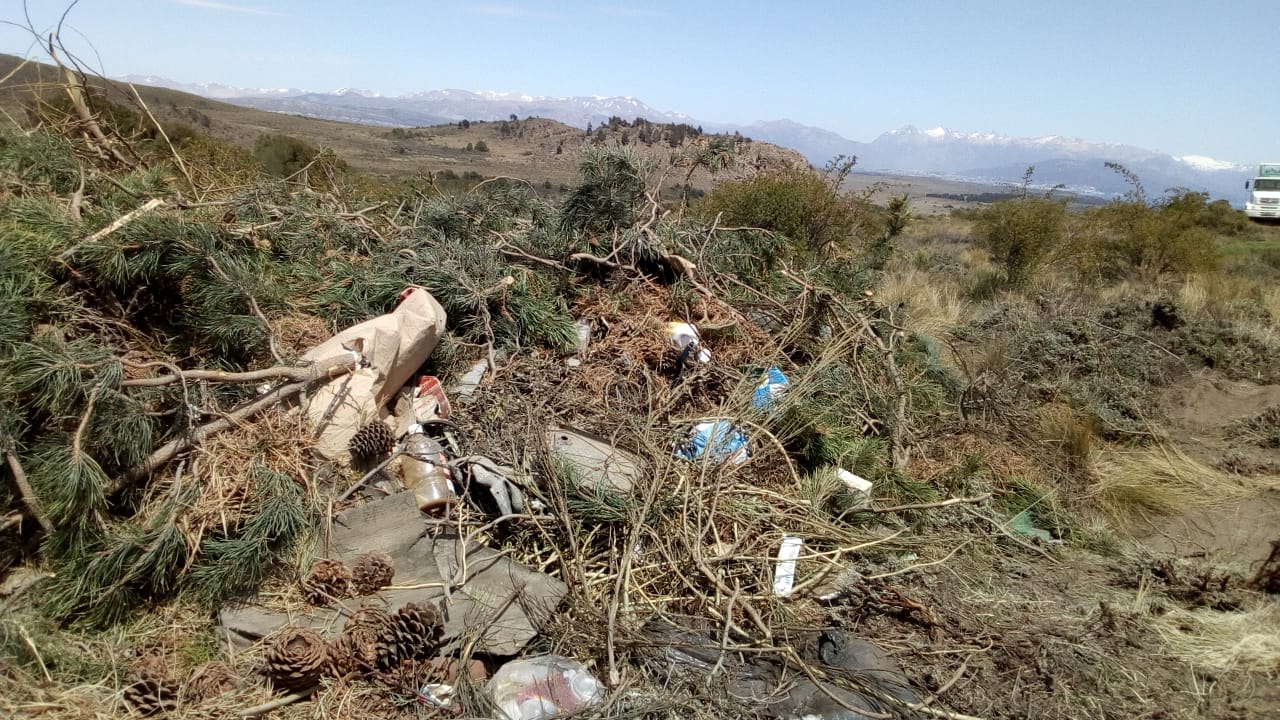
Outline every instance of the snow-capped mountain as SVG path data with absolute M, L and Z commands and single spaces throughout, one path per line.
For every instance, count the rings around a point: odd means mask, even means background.
M 1059 135 L 1029 138 L 1012 137 L 993 132 L 966 132 L 940 127 L 924 129 L 908 126 L 884 133 L 869 143 L 854 141 L 830 131 L 785 119 L 744 125 L 699 121 L 681 113 L 660 111 L 631 96 L 550 97 L 508 92 L 445 89 L 384 96 L 376 92 L 346 88 L 331 92 L 313 92 L 295 89 L 242 89 L 214 83 L 188 84 L 151 76 L 127 76 L 124 80 L 176 89 L 255 108 L 319 118 L 385 126 L 422 126 L 465 120 L 504 120 L 511 116 L 549 118 L 577 127 L 600 124 L 612 117 L 701 125 L 710 132 L 739 132 L 750 137 L 797 150 L 819 168 L 838 155 L 856 156 L 858 170 L 905 174 L 931 174 L 998 184 L 1020 182 L 1028 166 L 1035 166 L 1033 181 L 1039 186 L 1065 185 L 1074 190 L 1102 195 L 1124 194 L 1129 188 L 1122 176 L 1104 166 L 1109 162 L 1120 163 L 1141 179 L 1149 196 L 1159 196 L 1165 189 L 1184 188 L 1208 192 L 1213 197 L 1238 201 L 1252 168 L 1200 155 L 1174 156 L 1157 151 L 1123 144 L 1103 143 Z
M 319 92 L 297 89 L 245 89 L 214 83 L 184 83 L 160 77 L 131 75 L 118 78 L 123 81 L 168 88 L 260 109 L 320 118 L 389 126 L 426 125 L 463 120 L 502 120 L 512 115 L 545 117 L 579 127 L 604 122 L 615 116 L 630 120 L 641 117 L 657 122 L 696 122 L 685 114 L 660 111 L 633 97 L 603 96 L 553 97 L 506 92 L 445 89 L 386 96 L 369 90 L 344 88 L 328 92 Z
M 1033 183 L 1049 188 L 1060 183 L 1077 192 L 1107 196 L 1121 194 L 1130 189 L 1123 177 L 1105 166 L 1109 162 L 1119 163 L 1140 177 L 1149 196 L 1160 196 L 1166 189 L 1183 188 L 1208 192 L 1211 196 L 1239 202 L 1244 181 L 1251 176 L 1252 167 L 1196 155 L 1176 157 L 1155 150 L 1114 143 L 1102 143 L 1058 135 L 1029 138 L 1011 137 L 992 132 L 965 132 L 939 127 L 924 129 L 908 126 L 884 133 L 868 144 L 852 141 L 838 135 L 788 121 L 755 124 L 740 129 L 757 138 L 801 151 L 817 165 L 839 154 L 857 156 L 857 170 L 909 174 L 931 174 L 999 184 L 1020 182 L 1028 166 L 1034 166 Z
M 185 83 L 158 76 L 146 75 L 125 75 L 113 79 L 129 83 L 172 89 L 213 99 L 224 100 L 242 97 L 283 97 L 305 93 L 305 90 L 294 88 L 240 88 L 212 82 L 200 83 Z
M 1197 170 L 1210 171 L 1224 171 L 1249 172 L 1253 169 L 1249 166 L 1197 155 L 1187 155 L 1174 158 L 1184 164 Z

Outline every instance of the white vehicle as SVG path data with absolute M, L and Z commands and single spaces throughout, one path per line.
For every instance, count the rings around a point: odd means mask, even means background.
M 1246 181 L 1246 190 L 1251 190 L 1245 207 L 1246 216 L 1254 219 L 1273 218 L 1280 219 L 1280 163 L 1261 163 L 1257 175 L 1253 181 Z

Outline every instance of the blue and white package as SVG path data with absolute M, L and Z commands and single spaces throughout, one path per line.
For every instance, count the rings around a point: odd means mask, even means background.
M 720 420 L 712 422 L 702 422 L 694 427 L 691 438 L 676 449 L 676 456 L 689 461 L 707 458 L 716 462 L 730 462 L 734 464 L 741 464 L 747 460 L 749 453 L 746 432 L 728 421 Z
M 760 385 L 755 389 L 752 401 L 753 408 L 763 410 L 771 410 L 776 401 L 786 390 L 789 384 L 788 378 L 777 367 L 770 367 L 766 372 Z

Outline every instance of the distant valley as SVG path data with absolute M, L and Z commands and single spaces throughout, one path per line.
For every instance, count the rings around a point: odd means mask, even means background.
M 1155 150 L 1062 137 L 1019 138 L 990 133 L 961 132 L 940 128 L 922 130 L 909 126 L 884 133 L 870 142 L 853 141 L 834 132 L 786 120 L 738 124 L 701 121 L 680 113 L 660 111 L 633 97 L 552 97 L 460 90 L 436 90 L 391 97 L 352 88 L 329 92 L 311 92 L 293 88 L 245 89 L 216 84 L 188 84 L 152 76 L 126 76 L 123 81 L 166 87 L 257 109 L 323 119 L 390 127 L 421 127 L 468 120 L 501 121 L 514 116 L 552 119 L 574 127 L 598 126 L 612 117 L 690 124 L 712 132 L 737 133 L 801 152 L 813 165 L 822 166 L 837 155 L 857 156 L 859 171 L 926 176 L 968 183 L 1019 184 L 1028 166 L 1036 166 L 1032 184 L 1041 189 L 1061 185 L 1078 194 L 1108 198 L 1130 190 L 1123 177 L 1104 166 L 1108 162 L 1119 162 L 1140 178 L 1149 196 L 1157 196 L 1171 188 L 1189 188 L 1238 203 L 1252 168 L 1198 156 L 1175 157 Z

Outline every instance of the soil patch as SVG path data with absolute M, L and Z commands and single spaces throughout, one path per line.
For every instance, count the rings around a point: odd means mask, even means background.
M 1161 396 L 1161 405 L 1170 421 L 1167 430 L 1174 442 L 1190 456 L 1218 469 L 1245 475 L 1270 475 L 1280 473 L 1280 450 L 1263 447 L 1232 435 L 1232 426 L 1258 415 L 1269 408 L 1280 406 L 1280 385 L 1264 385 L 1224 379 L 1213 374 L 1202 373 L 1193 375 L 1165 389 Z M 1218 507 L 1189 509 L 1181 514 L 1148 523 L 1137 533 L 1139 544 L 1156 553 L 1165 553 L 1181 557 L 1204 557 L 1246 574 L 1268 555 L 1270 540 L 1280 539 L 1280 492 L 1265 491 L 1256 496 Z

